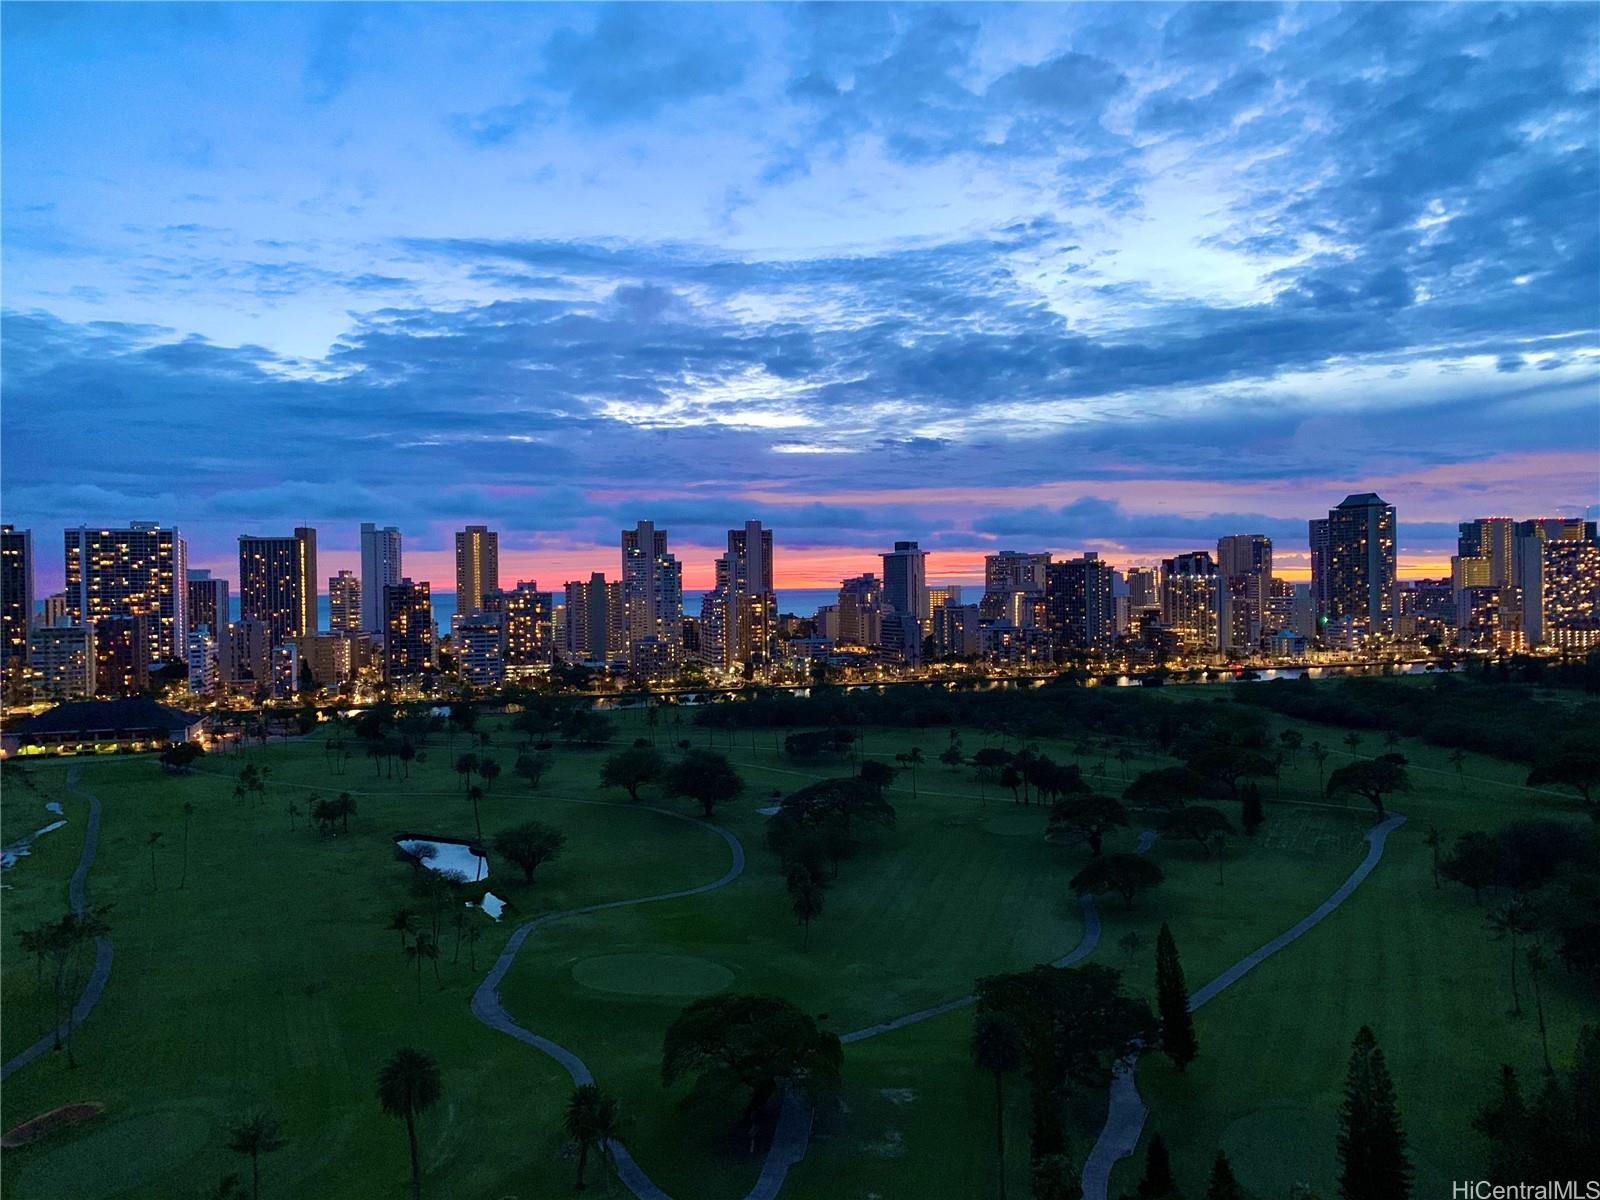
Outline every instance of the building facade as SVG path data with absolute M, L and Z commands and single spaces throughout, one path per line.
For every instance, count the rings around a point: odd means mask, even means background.
M 348 570 L 342 570 L 328 579 L 330 603 L 330 631 L 339 634 L 352 634 L 362 632 L 363 623 L 362 610 L 362 591 L 360 579 L 356 574 Z
M 621 589 L 630 664 L 640 670 L 635 643 L 651 643 L 644 651 L 648 673 L 660 674 L 663 655 L 673 664 L 680 660 L 683 634 L 682 564 L 668 551 L 667 531 L 656 529 L 652 521 L 640 521 L 635 528 L 621 533 Z
M 317 597 L 317 550 L 315 529 L 297 527 L 291 536 L 261 537 L 243 534 L 239 538 L 239 580 L 241 617 L 263 621 L 274 646 L 300 636 L 314 635 L 318 628 Z
M 1196 551 L 1163 560 L 1161 574 L 1161 618 L 1163 625 L 1175 635 L 1181 648 L 1191 652 L 1210 652 L 1220 649 L 1220 608 L 1216 565 L 1209 551 Z
M 482 525 L 470 525 L 455 534 L 456 612 L 462 615 L 483 611 L 485 596 L 499 590 L 498 533 Z
M 928 630 L 931 610 L 929 594 L 926 581 L 926 564 L 927 552 L 921 551 L 916 541 L 896 541 L 892 552 L 882 554 L 883 602 L 886 608 L 910 615 L 920 628 Z
M 38 626 L 30 632 L 28 642 L 29 681 L 34 699 L 58 702 L 91 698 L 96 692 L 96 653 L 93 626 L 61 624 Z
M 1047 568 L 1045 601 L 1047 614 L 1046 626 L 1058 645 L 1065 649 L 1103 653 L 1109 651 L 1115 634 L 1115 615 L 1111 566 L 1091 551 L 1079 558 L 1050 563 Z
M 1332 628 L 1332 637 L 1342 644 L 1355 645 L 1368 638 L 1393 638 L 1398 604 L 1398 589 L 1395 509 L 1374 492 L 1349 495 L 1327 517 L 1326 586 L 1325 624 Z
M 0 675 L 8 682 L 26 675 L 29 630 L 34 620 L 34 560 L 31 530 L 17 530 L 12 524 L 0 525 Z
M 418 582 L 402 577 L 398 582 L 385 587 L 383 597 L 384 677 L 389 683 L 414 682 L 434 670 L 435 636 L 431 605 L 431 588 L 427 582 Z
M 362 523 L 360 527 L 362 632 L 382 633 L 384 629 L 384 589 L 399 582 L 403 573 L 401 532 L 393 526 L 380 528 L 372 523 Z
M 147 616 L 146 662 L 185 659 L 187 651 L 187 542 L 178 531 L 147 522 L 134 522 L 124 528 L 92 528 L 84 526 L 64 531 L 64 573 L 68 615 L 73 624 L 92 624 L 108 617 Z

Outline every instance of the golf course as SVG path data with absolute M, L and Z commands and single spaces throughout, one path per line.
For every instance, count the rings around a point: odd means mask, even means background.
M 1563 1069 L 1583 1026 L 1600 1023 L 1594 978 L 1563 966 L 1553 934 L 1521 932 L 1547 947 L 1552 965 L 1533 979 L 1487 920 L 1504 887 L 1475 893 L 1435 869 L 1459 836 L 1536 818 L 1592 839 L 1594 825 L 1572 788 L 1528 785 L 1529 764 L 1391 729 L 1324 724 L 1237 697 L 1244 688 L 1351 688 L 1311 682 L 1131 689 L 1065 687 L 903 706 L 889 693 L 863 701 L 853 720 L 788 720 L 810 702 L 612 707 L 579 738 L 511 712 L 432 720 L 405 761 L 365 748 L 346 718 L 320 720 L 309 733 L 222 746 L 175 770 L 150 754 L 14 760 L 3 766 L 6 842 L 61 817 L 3 875 L 4 1130 L 71 1104 L 101 1109 L 3 1155 L 3 1190 L 16 1199 L 219 1196 L 229 1174 L 262 1196 L 405 1197 L 412 1187 L 406 1126 L 379 1103 L 377 1073 L 402 1046 L 425 1052 L 439 1067 L 438 1099 L 415 1118 L 422 1193 L 430 1197 L 546 1197 L 573 1193 L 580 1161 L 563 1121 L 577 1076 L 560 1049 L 616 1101 L 622 1164 L 599 1148 L 587 1158 L 587 1187 L 629 1195 L 628 1165 L 676 1200 L 739 1200 L 762 1183 L 779 1101 L 743 1122 L 738 1091 L 663 1075 L 663 1039 L 688 1004 L 715 995 L 779 997 L 844 1041 L 838 1082 L 803 1100 L 798 1154 L 770 1191 L 796 1200 L 987 1195 L 1029 1196 L 1029 1089 L 1017 1071 L 1001 1101 L 1007 1149 L 997 1168 L 995 1079 L 973 1064 L 974 990 L 979 980 L 1065 960 L 1114 969 L 1126 995 L 1155 1007 L 1157 937 L 1168 928 L 1193 993 L 1319 909 L 1371 854 L 1371 868 L 1320 920 L 1209 998 L 1192 1017 L 1198 1052 L 1183 1071 L 1153 1044 L 1139 1058 L 1136 1089 L 1148 1111 L 1134 1152 L 1111 1168 L 1109 1197 L 1134 1192 L 1150 1138 L 1160 1134 L 1183 1192 L 1199 1196 L 1220 1148 L 1249 1196 L 1338 1195 L 1336 1138 L 1352 1038 L 1370 1026 L 1392 1076 L 1418 1195 L 1442 1195 L 1452 1179 L 1481 1177 L 1490 1148 L 1472 1124 L 1506 1063 L 1535 1091 L 1546 1052 Z M 882 763 L 876 798 L 891 814 L 856 826 L 814 882 L 825 898 L 804 922 L 773 826 L 793 796 Z M 83 884 L 113 950 L 101 993 L 63 1047 L 11 1065 L 56 1028 L 95 973 L 93 941 L 58 961 L 27 950 L 19 934 L 63 917 L 95 801 L 100 820 Z M 1138 781 L 1197 762 L 1196 740 L 1256 749 L 1205 801 L 1228 819 L 1214 837 L 1181 836 L 1172 809 L 1144 802 Z M 1107 825 L 1099 852 L 1050 823 L 1052 805 L 1018 773 L 972 766 L 984 749 L 1051 760 L 1088 795 L 1122 799 L 1128 820 Z M 740 780 L 736 795 L 703 805 L 646 770 L 633 789 L 601 780 L 629 752 L 671 764 L 700 751 L 722 756 Z M 1337 770 L 1402 755 L 1405 783 L 1381 800 L 1396 819 L 1376 848 L 1368 838 L 1381 816 L 1366 796 L 1327 788 Z M 1107 1088 L 1077 1085 L 1062 1096 L 1064 1151 L 1079 1168 L 1107 1124 Z M 1132 894 L 1079 895 L 1070 881 L 1096 858 L 1128 855 L 1155 864 L 1161 880 Z M 561 836 L 531 876 L 495 849 L 497 835 L 532 822 Z M 1403 691 L 1408 707 L 1453 706 L 1481 681 L 1422 678 L 1359 683 Z M 452 883 L 396 839 L 482 856 L 484 868 Z M 1536 699 L 1545 718 L 1592 730 L 1593 698 L 1555 690 Z M 255 1157 L 232 1148 L 240 1123 L 267 1113 L 278 1135 Z M 843 727 L 850 736 L 816 753 L 804 734 Z M 1264 819 L 1247 831 L 1240 796 L 1256 792 Z M 1526 702 L 1508 685 L 1492 701 L 1512 715 Z M 545 761 L 533 780 L 513 765 L 535 753 Z

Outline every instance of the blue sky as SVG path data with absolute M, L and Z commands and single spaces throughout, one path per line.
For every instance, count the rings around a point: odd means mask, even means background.
M 1460 518 L 1593 507 L 1600 450 L 1600 18 L 1592 5 L 636 6 L 4 5 L 3 502 L 7 520 L 51 533 L 69 523 L 161 519 L 189 532 L 196 561 L 228 566 L 236 534 L 314 522 L 336 566 L 363 519 L 401 525 L 420 573 L 446 580 L 447 531 L 483 519 L 504 529 L 508 574 L 558 576 L 613 565 L 616 528 L 646 516 L 670 527 L 695 581 L 727 526 L 757 515 L 778 528 L 780 573 L 795 587 L 871 566 L 868 554 L 908 535 L 937 550 L 934 575 L 955 578 L 1001 546 L 1097 550 L 1123 562 L 1205 545 L 1223 532 L 1270 532 L 1286 568 L 1304 566 L 1303 521 L 1354 490 L 1379 490 L 1400 508 L 1402 554 L 1415 571 L 1438 567 Z

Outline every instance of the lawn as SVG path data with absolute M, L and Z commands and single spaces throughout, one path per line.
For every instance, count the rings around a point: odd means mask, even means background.
M 78 1036 L 79 1069 L 50 1054 L 8 1079 L 1 1104 L 5 1128 L 61 1104 L 92 1099 L 108 1110 L 81 1127 L 4 1158 L 4 1190 L 17 1198 L 193 1195 L 246 1164 L 225 1150 L 227 1124 L 262 1108 L 281 1117 L 289 1145 L 264 1162 L 265 1195 L 403 1196 L 406 1182 L 404 1130 L 375 1103 L 374 1073 L 397 1045 L 427 1049 L 444 1067 L 444 1100 L 420 1124 L 430 1197 L 565 1195 L 574 1170 L 558 1128 L 570 1081 L 554 1061 L 475 1022 L 469 996 L 515 924 L 532 915 L 700 886 L 727 871 L 728 847 L 709 830 L 650 810 L 693 811 L 646 788 L 641 806 L 596 783 L 603 750 L 562 749 L 536 792 L 509 773 L 517 735 L 485 718 L 505 770 L 481 805 L 484 834 L 535 816 L 567 834 L 567 851 L 526 887 L 513 867 L 494 859 L 489 885 L 512 904 L 500 925 L 469 911 L 483 937 L 457 954 L 447 916 L 438 983 L 428 968 L 420 989 L 387 917 L 410 899 L 410 870 L 392 858 L 394 832 L 470 837 L 475 823 L 443 733 L 403 780 L 354 757 L 335 775 L 321 736 L 207 758 L 190 778 L 166 778 L 148 757 L 80 760 L 75 793 L 60 762 L 30 768 L 43 796 L 6 782 L 7 839 L 58 798 L 69 820 L 5 877 L 4 1044 L 7 1058 L 50 1024 L 50 995 L 15 946 L 15 929 L 59 914 L 80 848 L 87 790 L 103 801 L 102 847 L 88 884 L 92 902 L 110 902 L 116 957 L 109 988 Z M 723 749 L 747 780 L 745 796 L 716 814 L 747 851 L 746 873 L 716 892 L 567 918 L 534 932 L 502 984 L 504 1006 L 520 1024 L 575 1050 L 624 1106 L 630 1151 L 658 1183 L 679 1198 L 743 1196 L 760 1162 L 729 1133 L 733 1114 L 660 1086 L 661 1034 L 689 999 L 723 989 L 785 996 L 841 1034 L 967 993 L 977 977 L 1060 957 L 1083 933 L 1066 882 L 1087 852 L 1043 841 L 1044 813 L 937 763 L 947 730 L 870 729 L 864 753 L 884 760 L 916 747 L 929 761 L 889 790 L 899 820 L 845 863 L 805 946 L 755 809 L 805 782 L 849 769 L 845 762 L 798 765 L 777 753 L 783 732 L 712 733 L 667 719 L 654 736 Z M 1407 742 L 1419 789 L 1394 805 L 1410 817 L 1369 882 L 1337 913 L 1199 1013 L 1201 1057 L 1184 1076 L 1150 1055 L 1139 1080 L 1186 1189 L 1197 1194 L 1216 1145 L 1227 1145 L 1246 1185 L 1265 1197 L 1302 1180 L 1331 1195 L 1333 1121 L 1350 1037 L 1370 1022 L 1391 1059 L 1423 1181 L 1465 1176 L 1483 1154 L 1466 1123 L 1498 1060 L 1538 1061 L 1533 1020 L 1506 1017 L 1505 947 L 1490 940 L 1466 892 L 1433 888 L 1423 829 L 1492 828 L 1516 813 L 1571 808 L 1517 786 L 1525 769 L 1474 755 L 1458 774 L 1438 750 Z M 848 1046 L 840 1102 L 820 1109 L 809 1154 L 790 1174 L 786 1197 L 984 1196 L 994 1188 L 992 1083 L 969 1065 L 970 1010 L 961 1010 Z M 1124 969 L 1131 991 L 1151 994 L 1154 930 L 1169 921 L 1194 988 L 1316 907 L 1361 859 L 1370 810 L 1320 802 L 1316 768 L 1305 751 L 1267 791 L 1268 821 L 1255 839 L 1234 838 L 1221 871 L 1195 846 L 1158 841 L 1151 851 L 1168 880 L 1129 911 L 1109 900 L 1096 960 Z M 1066 730 L 1040 747 L 1117 791 L 1126 775 L 1171 761 L 1138 744 L 1123 762 Z M 286 811 L 345 790 L 358 801 L 349 835 L 320 836 Z M 1546 985 L 1555 1044 L 1571 1044 L 1584 1004 L 1556 971 Z M 1013 1195 L 1026 1195 L 1024 1086 L 1013 1081 L 1009 1161 Z M 1073 1151 L 1085 1152 L 1104 1115 L 1103 1095 L 1075 1101 Z M 232 797 L 235 773 L 247 762 L 272 769 L 261 799 Z M 1347 759 L 1340 730 L 1298 726 L 1333 749 L 1328 769 Z M 642 718 L 623 714 L 615 741 L 651 735 Z M 1139 1155 L 1118 1170 L 1113 1196 L 1137 1179 Z M 1197 689 L 1170 688 L 1170 703 L 1215 702 Z M 182 889 L 184 802 L 195 804 Z M 1132 849 L 1133 828 L 1108 839 L 1107 851 Z M 979 730 L 957 731 L 968 754 L 985 742 Z M 162 832 L 152 886 L 150 832 Z M 1118 944 L 1131 931 L 1143 940 L 1132 956 Z

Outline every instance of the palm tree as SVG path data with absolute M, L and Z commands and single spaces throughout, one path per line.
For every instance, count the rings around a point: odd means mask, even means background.
M 993 1076 L 995 1084 L 996 1141 L 1000 1200 L 1005 1200 L 1006 1186 L 1004 1134 L 1004 1076 L 1019 1069 L 1022 1059 L 1022 1043 L 1019 1028 L 1010 1017 L 1001 1013 L 980 1013 L 974 1029 L 972 1048 L 976 1065 Z
M 405 948 L 406 956 L 415 962 L 417 967 L 417 997 L 420 1005 L 422 998 L 422 970 L 424 961 L 433 960 L 437 980 L 437 963 L 439 952 L 436 938 L 418 932 L 412 944 Z
M 182 851 L 182 865 L 179 887 L 180 891 L 186 887 L 187 864 L 190 822 L 196 810 L 193 802 L 185 802 L 181 810 L 184 821 Z
M 475 823 L 478 839 L 482 838 L 480 803 L 484 793 L 477 785 L 471 785 L 468 789 L 467 796 L 473 807 Z
M 1325 765 L 1330 752 L 1320 741 L 1312 741 L 1308 748 L 1317 765 L 1319 777 L 1318 790 L 1319 794 L 1323 794 L 1324 788 L 1323 778 Z
M 1464 789 L 1464 766 L 1466 759 L 1465 753 L 1458 748 L 1449 753 L 1448 760 L 1456 769 L 1458 776 L 1458 786 Z
M 1542 1004 L 1542 990 L 1539 982 L 1550 962 L 1542 947 L 1536 942 L 1525 949 L 1525 961 L 1531 980 L 1536 1003 L 1536 1009 L 1546 1075 L 1553 1075 L 1553 1068 L 1549 1057 L 1546 1024 Z
M 475 923 L 467 926 L 464 932 L 464 938 L 469 950 L 469 961 L 470 967 L 475 973 L 476 969 L 475 947 L 482 935 L 482 928 Z
M 1440 888 L 1439 873 L 1440 853 L 1443 842 L 1442 835 L 1436 825 L 1430 825 L 1425 836 L 1425 844 L 1431 849 L 1433 877 L 1436 889 Z
M 291 833 L 295 828 L 295 818 L 301 814 L 301 810 L 297 804 L 291 799 L 286 806 L 286 813 L 290 819 Z
M 911 776 L 913 795 L 913 799 L 917 799 L 917 787 L 916 778 L 917 768 L 925 761 L 923 753 L 919 748 L 914 747 L 904 756 Z
M 286 1144 L 276 1120 L 269 1113 L 258 1113 L 247 1120 L 231 1127 L 229 1149 L 233 1152 L 250 1157 L 252 1177 L 252 1200 L 259 1200 L 259 1155 L 282 1149 Z
M 410 1048 L 401 1048 L 394 1053 L 380 1071 L 378 1077 L 378 1094 L 384 1113 L 405 1120 L 409 1148 L 413 1196 L 420 1200 L 422 1178 L 415 1124 L 417 1118 L 438 1102 L 442 1091 L 440 1071 L 437 1062 L 426 1053 Z
M 590 1147 L 599 1146 L 604 1150 L 618 1131 L 619 1119 L 617 1101 L 592 1083 L 575 1087 L 566 1107 L 563 1124 L 566 1134 L 578 1144 L 578 1156 L 576 1190 L 585 1190 L 584 1176 Z
M 156 867 L 156 850 L 161 844 L 163 833 L 152 831 L 148 836 L 147 844 L 150 850 L 151 859 L 152 891 L 158 890 L 158 881 Z
M 392 914 L 387 928 L 398 931 L 403 956 L 405 954 L 408 935 L 413 934 L 417 931 L 417 924 L 415 915 L 411 909 L 407 907 L 397 908 Z
M 1351 755 L 1354 757 L 1360 746 L 1362 741 L 1361 736 L 1352 730 L 1344 736 L 1342 740 L 1347 747 Z
M 498 777 L 501 772 L 500 765 L 495 759 L 485 757 L 478 767 L 476 772 L 484 780 L 485 790 L 492 790 L 493 780 Z

